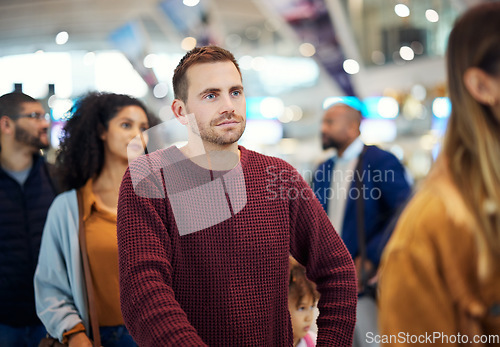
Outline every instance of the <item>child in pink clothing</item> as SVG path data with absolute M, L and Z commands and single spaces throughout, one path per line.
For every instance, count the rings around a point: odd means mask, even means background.
M 314 308 L 319 298 L 319 295 L 313 282 L 307 279 L 305 272 L 305 268 L 290 256 L 290 263 L 289 298 L 288 302 L 293 331 L 294 347 L 314 347 L 316 344 L 316 335 L 310 329 L 314 319 Z

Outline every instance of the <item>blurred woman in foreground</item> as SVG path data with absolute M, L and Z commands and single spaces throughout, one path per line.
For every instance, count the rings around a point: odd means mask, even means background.
M 380 331 L 383 345 L 407 345 L 420 335 L 432 335 L 432 342 L 441 345 L 473 344 L 499 345 L 500 330 L 500 2 L 481 4 L 469 10 L 456 23 L 449 37 L 447 56 L 448 86 L 452 109 L 443 150 L 428 178 L 403 214 L 383 257 L 380 280 Z M 487 336 L 474 337 L 481 334 L 496 335 L 496 340 Z

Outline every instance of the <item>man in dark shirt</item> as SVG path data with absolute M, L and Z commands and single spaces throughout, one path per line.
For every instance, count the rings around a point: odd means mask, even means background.
M 48 209 L 56 193 L 43 157 L 39 154 L 40 150 L 49 146 L 48 134 L 49 120 L 41 103 L 29 96 L 22 93 L 9 93 L 0 97 L 0 267 L 0 347 L 37 346 L 41 338 L 45 336 L 45 329 L 36 315 L 34 298 L 33 277 L 37 262 L 42 232 Z

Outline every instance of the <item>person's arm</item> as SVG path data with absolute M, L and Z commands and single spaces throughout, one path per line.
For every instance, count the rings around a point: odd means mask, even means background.
M 162 187 L 161 179 L 152 175 L 145 178 L 136 188 L 142 190 L 139 195 L 134 189 L 129 168 L 127 169 L 121 185 L 118 208 L 117 231 L 119 256 L 121 309 L 125 323 L 135 341 L 141 346 L 206 346 L 188 320 L 187 316 L 175 299 L 175 294 L 172 288 L 173 272 L 171 261 L 171 248 L 170 235 L 162 219 L 166 217 L 165 205 L 169 203 L 163 198 L 150 199 L 142 196 L 162 196 L 153 190 L 157 187 Z
M 334 163 L 333 159 L 331 158 L 326 161 L 318 166 L 314 173 L 312 178 L 311 185 L 313 191 L 320 203 L 324 210 L 328 213 L 328 201 L 330 193 L 331 187 L 330 189 L 332 171 Z
M 383 156 L 371 162 L 371 171 L 380 175 L 379 179 L 372 178 L 376 188 L 381 191 L 372 193 L 377 197 L 380 193 L 380 199 L 379 203 L 383 204 L 382 212 L 387 214 L 384 217 L 386 221 L 376 233 L 367 240 L 367 257 L 374 267 L 378 267 L 383 249 L 395 226 L 398 215 L 404 207 L 411 193 L 411 188 L 406 178 L 405 169 L 396 157 L 390 153 L 382 152 Z
M 67 344 L 68 344 L 68 347 L 93 347 L 93 343 L 92 342 L 85 333 L 86 332 L 79 332 L 81 333 L 76 333 L 69 336 Z
M 296 199 L 290 199 L 291 234 L 290 244 L 292 256 L 305 266 L 307 275 L 316 285 L 321 295 L 318 305 L 320 313 L 317 321 L 318 329 L 318 346 L 351 346 L 356 316 L 357 291 L 355 270 L 351 257 L 345 246 L 331 224 L 325 212 L 312 191 L 296 172 L 294 180 L 295 182 L 290 189 L 300 192 Z
M 78 305 L 75 301 L 73 287 L 83 288 L 84 283 L 78 280 L 78 276 L 71 276 L 71 272 L 77 268 L 81 268 L 77 229 L 78 213 L 75 191 L 71 191 L 58 196 L 49 209 L 42 237 L 38 263 L 34 278 L 35 297 L 37 314 L 51 336 L 57 337 L 62 342 L 64 332 L 69 331 L 79 324 L 83 324 L 83 320 L 78 309 Z
M 85 327 L 81 323 L 76 325 L 73 329 L 64 333 L 62 343 L 68 345 L 68 347 L 92 347 L 92 343 L 86 334 Z

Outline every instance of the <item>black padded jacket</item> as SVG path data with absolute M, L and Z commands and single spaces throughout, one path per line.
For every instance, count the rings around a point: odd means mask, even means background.
M 35 154 L 32 168 L 23 187 L 0 167 L 0 323 L 15 326 L 25 326 L 41 324 L 36 314 L 33 284 L 33 278 L 37 263 L 42 233 L 48 209 L 56 195 L 56 190 L 49 173 L 48 165 L 41 156 Z

